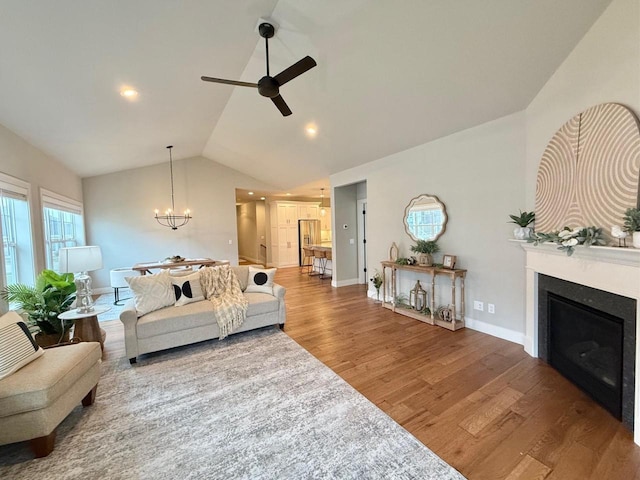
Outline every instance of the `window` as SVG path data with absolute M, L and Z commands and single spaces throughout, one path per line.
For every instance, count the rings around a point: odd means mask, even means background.
M 0 231 L 2 235 L 2 284 L 7 285 L 18 283 L 33 285 L 34 281 L 34 257 L 28 198 L 29 190 L 29 184 L 4 174 L 0 174 Z
M 42 199 L 45 243 L 46 265 L 48 269 L 58 271 L 59 255 L 59 249 L 65 247 L 84 246 L 85 240 L 82 205 L 73 200 L 43 189 L 41 193 Z

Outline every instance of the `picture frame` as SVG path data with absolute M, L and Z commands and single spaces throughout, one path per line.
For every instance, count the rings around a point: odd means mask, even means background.
M 445 254 L 443 257 L 443 268 L 448 269 L 454 269 L 457 257 L 455 255 L 451 255 Z

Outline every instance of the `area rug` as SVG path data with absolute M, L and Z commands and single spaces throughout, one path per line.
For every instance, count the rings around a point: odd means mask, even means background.
M 324 365 L 276 328 L 268 328 L 158 353 L 140 356 L 138 365 L 130 366 L 125 358 L 104 362 L 96 403 L 88 408 L 77 407 L 59 427 L 55 450 L 46 458 L 33 460 L 26 443 L 0 447 L 0 478 L 39 479 L 309 479 L 464 479 L 462 475 L 447 464 Z

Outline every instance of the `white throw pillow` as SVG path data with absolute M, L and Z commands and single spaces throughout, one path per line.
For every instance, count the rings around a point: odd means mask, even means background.
M 164 270 L 157 274 L 132 277 L 126 277 L 125 279 L 129 285 L 133 293 L 135 300 L 135 304 L 138 315 L 140 316 L 167 306 L 175 304 L 175 297 L 170 277 L 168 271 Z
M 245 292 L 252 292 L 273 294 L 273 287 L 276 270 L 276 268 L 268 269 L 262 269 L 250 266 L 249 267 L 249 273 L 248 284 Z
M 200 273 L 196 272 L 189 275 L 179 276 L 176 277 L 172 276 L 171 281 L 173 286 L 175 298 L 175 306 L 180 306 L 199 301 L 204 300 L 204 297 L 200 283 Z
M 43 354 L 44 350 L 37 345 L 30 333 L 27 326 L 22 318 L 15 311 L 11 311 L 0 317 L 0 379 L 1 379 L 13 373 L 37 358 Z

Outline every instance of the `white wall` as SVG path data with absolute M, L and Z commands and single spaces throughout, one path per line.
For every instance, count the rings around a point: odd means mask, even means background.
M 245 203 L 237 206 L 238 250 L 239 256 L 255 263 L 261 263 L 267 260 L 260 258 L 260 244 L 266 244 L 265 205 L 264 201 L 254 201 Z
M 558 128 L 575 115 L 592 106 L 602 103 L 619 103 L 628 107 L 640 117 L 640 2 L 636 0 L 614 0 L 544 86 L 526 110 L 527 147 L 526 188 L 526 205 L 528 210 L 534 210 L 537 169 L 546 145 Z
M 358 283 L 357 242 L 357 184 L 336 187 L 333 191 L 332 214 L 335 222 L 333 231 L 332 246 L 333 259 L 332 264 L 334 281 L 338 286 Z M 339 265 L 339 268 L 333 267 Z
M 535 188 L 538 164 L 548 141 L 559 127 L 576 114 L 598 103 L 613 102 L 624 104 L 640 115 L 640 2 L 636 0 L 614 0 L 524 111 L 331 176 L 333 188 L 363 180 L 367 180 L 369 269 L 372 273 L 380 260 L 387 258 L 389 246 L 393 240 L 400 246 L 401 255 L 408 255 L 411 243 L 402 226 L 402 212 L 410 199 L 420 193 L 436 194 L 446 204 L 449 220 L 446 232 L 439 242 L 443 252 L 458 255 L 458 266 L 468 269 L 466 299 L 470 308 L 475 299 L 496 305 L 496 315 L 469 310 L 470 326 L 521 342 L 524 331 L 524 257 L 519 247 L 509 244 L 512 226 L 506 223 L 507 215 L 521 209 L 533 210 L 535 203 Z
M 468 269 L 466 285 L 468 306 L 474 299 L 496 304 L 496 314 L 467 310 L 468 317 L 521 334 L 524 330 L 524 256 L 520 248 L 506 242 L 512 235 L 512 227 L 507 223 L 508 215 L 524 205 L 524 113 L 519 113 L 411 149 L 332 176 L 331 183 L 337 193 L 338 186 L 366 180 L 368 205 L 367 230 L 368 271 L 372 273 L 381 267 L 379 261 L 388 259 L 389 248 L 394 241 L 398 244 L 401 256 L 410 256 L 409 248 L 414 243 L 404 230 L 403 211 L 412 198 L 425 193 L 437 195 L 446 206 L 449 220 L 445 233 L 439 241 L 442 252 L 435 259 L 440 260 L 442 253 L 458 255 L 458 267 Z M 412 285 L 407 276 L 403 286 L 406 294 Z M 438 303 L 445 303 L 447 298 L 442 298 Z M 340 200 L 336 197 L 336 210 Z
M 104 260 L 104 268 L 93 275 L 95 288 L 109 287 L 109 269 L 128 266 L 141 262 L 155 261 L 174 255 L 194 258 L 205 257 L 230 260 L 235 265 L 238 259 L 235 189 L 270 189 L 274 188 L 236 171 L 201 157 L 195 157 L 174 162 L 174 175 L 176 210 L 180 212 L 189 207 L 194 217 L 189 224 L 174 231 L 157 223 L 153 216 L 153 209 L 158 208 L 161 212 L 170 206 L 170 180 L 168 163 L 82 179 L 89 243 L 101 246 Z
M 42 211 L 40 200 L 40 189 L 43 188 L 78 201 L 82 202 L 82 186 L 80 177 L 56 160 L 50 157 L 5 127 L 0 124 L 0 172 L 16 177 L 30 184 L 30 196 L 29 200 L 31 221 L 33 232 L 35 256 L 35 273 L 39 272 L 45 268 L 46 261 L 45 256 Z

